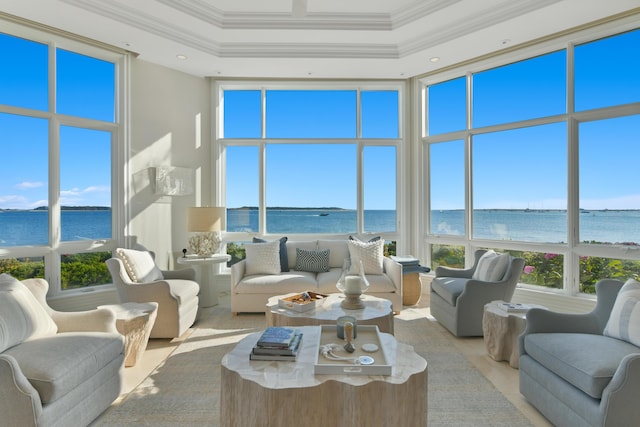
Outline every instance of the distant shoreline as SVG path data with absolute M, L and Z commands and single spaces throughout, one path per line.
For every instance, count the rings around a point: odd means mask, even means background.
M 110 207 L 98 206 L 62 206 L 61 209 L 63 211 L 110 211 L 111 209 Z M 38 208 L 30 209 L 12 209 L 0 208 L 0 212 L 33 212 L 48 211 L 48 207 L 43 206 Z

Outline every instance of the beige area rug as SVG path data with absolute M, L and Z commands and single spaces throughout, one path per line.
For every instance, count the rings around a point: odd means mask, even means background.
M 220 380 L 220 360 L 242 338 L 265 327 L 264 315 L 250 314 L 232 317 L 228 307 L 218 306 L 206 310 L 204 321 L 198 322 L 192 335 L 175 350 L 173 354 L 134 390 L 117 404 L 112 405 L 92 426 L 220 426 L 219 412 Z M 425 309 L 407 308 L 395 320 L 395 335 L 398 340 L 410 344 L 428 363 L 428 426 L 493 426 L 498 427 L 531 426 L 530 422 L 461 354 L 444 334 L 448 333 L 436 322 L 427 319 Z

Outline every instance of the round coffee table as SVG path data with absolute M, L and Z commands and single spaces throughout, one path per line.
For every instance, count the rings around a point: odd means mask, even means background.
M 318 305 L 312 310 L 301 312 L 279 307 L 278 301 L 296 293 L 270 297 L 266 307 L 265 315 L 267 326 L 291 326 L 324 325 L 335 324 L 338 318 L 342 316 L 354 316 L 359 325 L 377 325 L 380 332 L 394 334 L 394 315 L 392 309 L 392 304 L 389 300 L 364 294 L 362 298 L 364 303 L 364 309 L 352 310 L 342 308 L 341 303 L 344 297 L 341 293 L 330 294 L 323 303 Z
M 315 375 L 314 370 L 318 349 L 320 327 L 302 326 L 301 330 L 303 334 L 302 346 L 295 362 L 250 361 L 249 354 L 260 336 L 261 332 L 254 333 L 241 340 L 232 351 L 226 354 L 221 360 L 220 403 L 220 421 L 222 426 L 271 426 L 302 425 L 310 427 L 343 426 L 427 426 L 428 381 L 426 360 L 417 354 L 410 345 L 399 343 L 391 334 L 380 334 L 382 345 L 388 350 L 389 362 L 393 367 L 391 375 L 357 375 L 343 374 Z

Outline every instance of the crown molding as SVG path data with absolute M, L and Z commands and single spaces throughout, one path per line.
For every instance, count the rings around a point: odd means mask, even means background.
M 447 24 L 445 29 L 438 28 L 426 32 L 399 45 L 399 52 L 401 57 L 409 55 L 431 48 L 448 41 L 457 39 L 489 27 L 496 25 L 514 18 L 557 3 L 563 0 L 540 0 L 533 2 L 529 0 L 511 0 L 496 7 L 488 8 L 472 19 L 467 18 L 454 21 Z

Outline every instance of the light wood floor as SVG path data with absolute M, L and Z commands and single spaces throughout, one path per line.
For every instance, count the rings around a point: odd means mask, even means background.
M 451 340 L 460 351 L 501 393 L 536 426 L 552 426 L 547 420 L 519 394 L 519 385 L 518 370 L 510 367 L 507 362 L 497 362 L 489 357 L 482 338 L 457 338 L 451 335 Z M 173 340 L 151 339 L 140 363 L 133 367 L 125 368 L 124 381 L 124 391 L 123 395 L 134 389 L 138 385 L 161 363 L 173 352 L 178 345 L 190 335 L 191 330 L 179 338 Z M 424 292 L 417 307 L 429 307 L 429 295 Z M 220 304 L 229 304 L 229 295 L 220 295 Z

